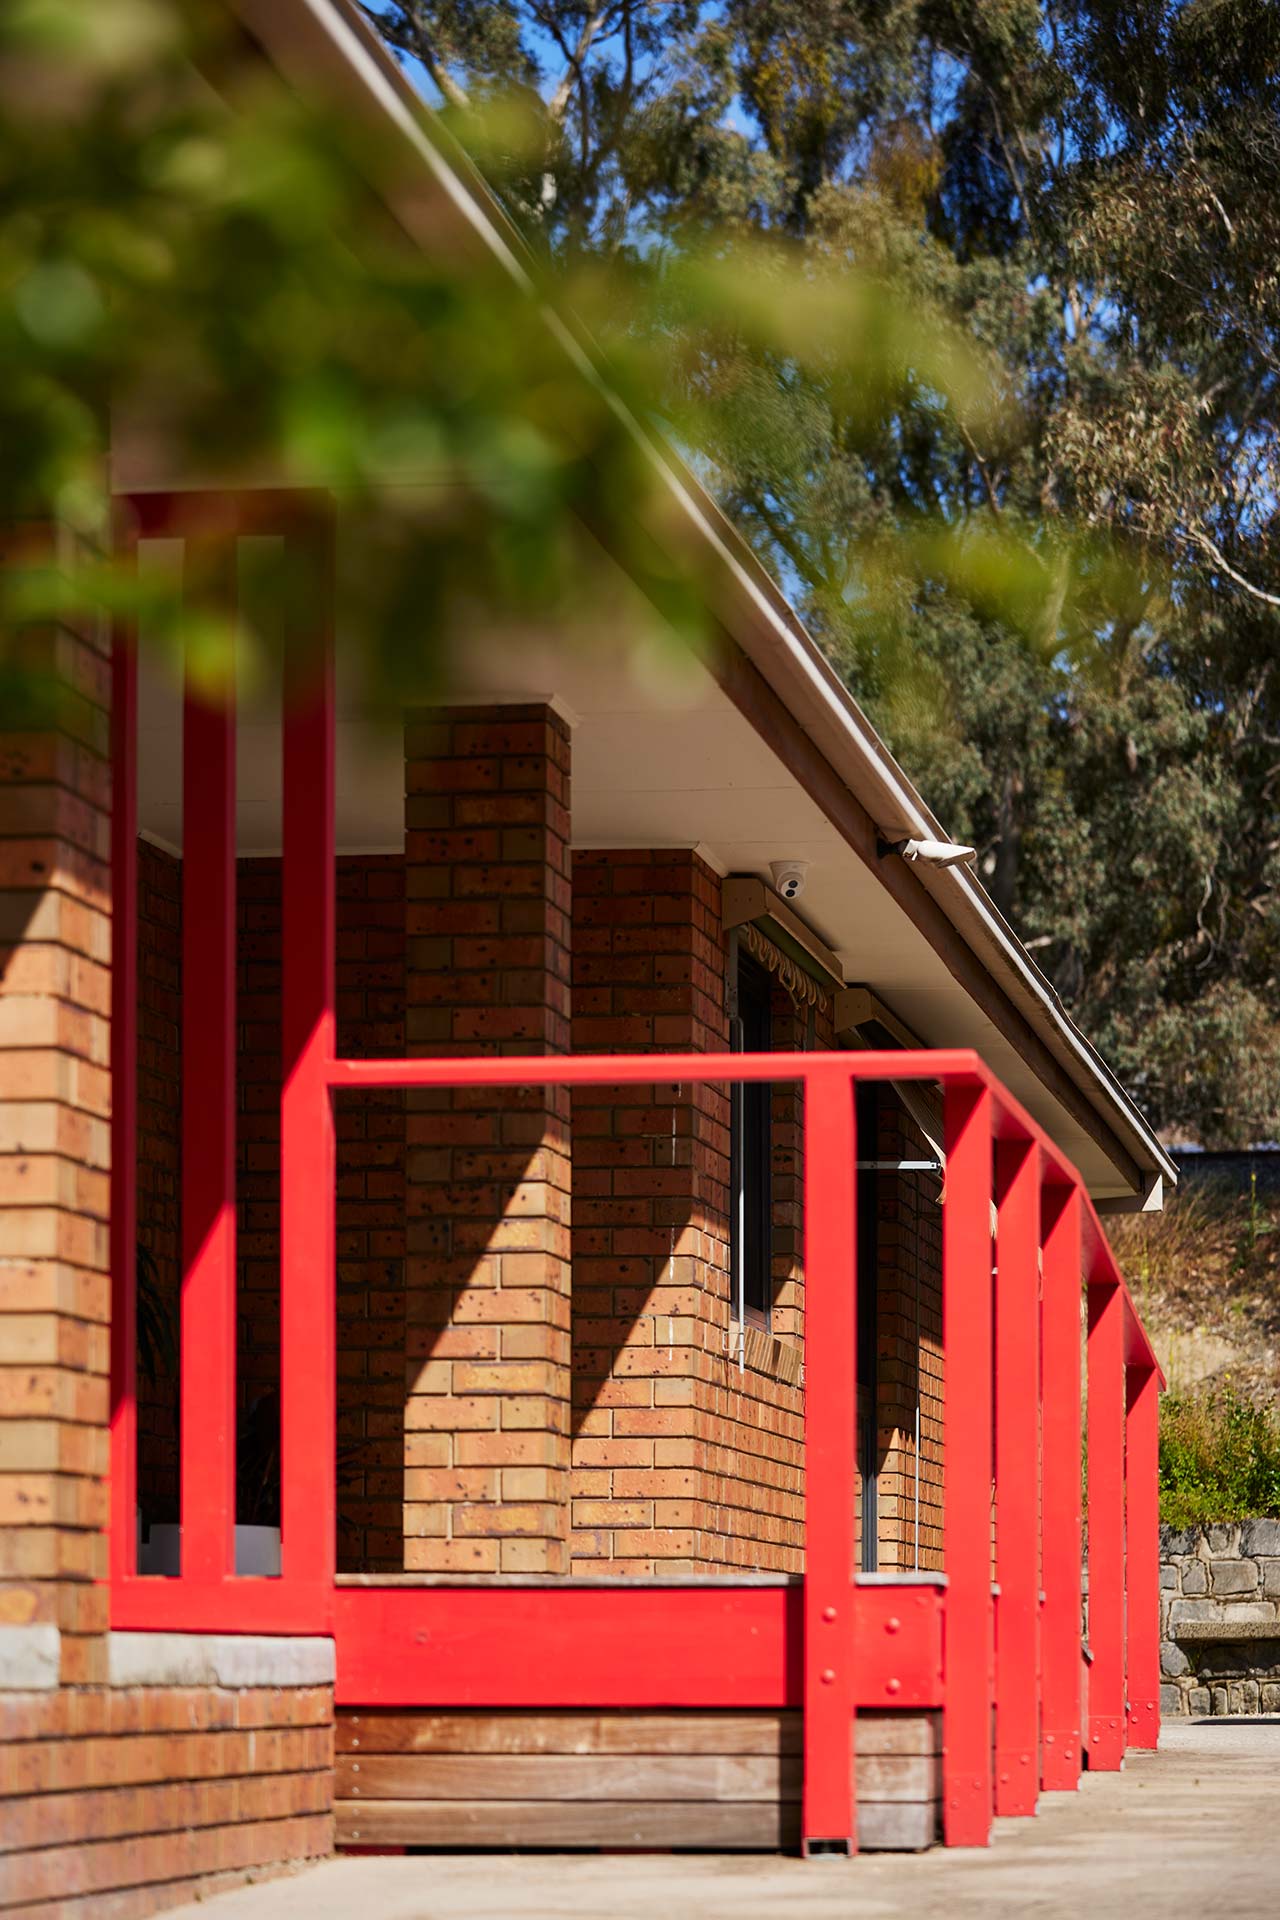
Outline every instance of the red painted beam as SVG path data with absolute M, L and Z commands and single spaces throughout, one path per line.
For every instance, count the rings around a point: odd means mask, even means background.
M 610 1587 L 481 1585 L 337 1588 L 334 1611 L 338 1663 L 337 1698 L 345 1705 L 459 1708 L 797 1708 L 804 1704 L 804 1598 L 802 1584 L 747 1587 L 726 1578 L 684 1587 L 636 1583 Z M 854 1589 L 836 1657 L 856 1660 L 850 1707 L 935 1708 L 942 1704 L 942 1590 L 914 1585 Z
M 285 1579 L 229 1576 L 218 1581 L 183 1577 L 136 1576 L 113 1581 L 111 1600 L 111 1625 L 116 1630 L 235 1634 L 267 1633 L 309 1635 L 333 1633 L 334 1591 L 331 1583 L 309 1586 Z
M 114 636 L 112 677 L 111 978 L 111 1127 L 110 1260 L 111 1273 L 110 1564 L 113 1579 L 135 1572 L 137 1533 L 136 1313 L 137 1213 L 136 1182 L 137 1110 L 137 783 L 136 659 L 133 632 L 120 628 Z
M 1039 1790 L 1040 1533 L 1039 1308 L 1040 1154 L 1031 1141 L 1008 1141 L 997 1146 L 996 1397 L 996 1575 L 999 1591 L 996 1607 L 996 1813 L 1003 1815 L 1033 1815 Z
M 284 1579 L 331 1583 L 336 1564 L 336 1286 L 334 1126 L 328 1076 L 335 1047 L 334 704 L 331 634 L 300 634 L 287 655 L 283 731 L 283 981 L 281 1139 L 281 1398 L 282 1570 Z M 332 607 L 331 529 L 324 525 L 308 536 L 313 578 L 318 575 L 323 605 Z
M 365 1706 L 419 1704 L 446 1707 L 799 1706 L 802 1698 L 802 1591 L 800 1587 L 740 1588 L 727 1582 L 690 1589 L 644 1586 L 596 1589 L 575 1587 L 338 1588 L 335 1606 L 340 1699 Z
M 581 1086 L 647 1084 L 651 1081 L 686 1083 L 778 1080 L 846 1084 L 851 1080 L 959 1080 L 968 1085 L 983 1082 L 986 1073 L 976 1054 L 962 1050 L 905 1052 L 789 1052 L 725 1054 L 600 1055 L 334 1060 L 328 1078 L 334 1089 L 368 1090 L 419 1087 Z
M 205 698 L 188 668 L 183 744 L 182 1242 L 180 1479 L 182 1532 L 181 1559 L 183 1576 L 207 1583 L 234 1571 L 236 1288 L 235 1157 L 235 714 L 231 699 L 216 705 Z M 195 608 L 208 593 L 224 607 L 234 606 L 234 544 L 192 540 L 187 542 L 187 600 Z
M 1159 1590 L 1158 1377 L 1148 1368 L 1131 1368 L 1127 1375 L 1126 1412 L 1126 1621 L 1128 1648 L 1128 1744 L 1141 1749 L 1154 1749 L 1158 1743 L 1160 1668 Z
M 989 1841 L 993 1809 L 992 1747 L 993 1625 L 991 1532 L 993 1476 L 992 1255 L 990 1217 L 992 1182 L 992 1103 L 986 1088 L 951 1083 L 944 1094 L 947 1164 L 943 1219 L 945 1398 L 944 1427 L 944 1547 L 948 1581 L 943 1775 L 944 1827 L 947 1845 L 986 1846 Z
M 857 1587 L 854 1598 L 856 1633 L 855 1689 L 857 1709 L 935 1707 L 943 1703 L 943 1625 L 945 1609 L 945 1587 L 911 1583 L 878 1582 Z
M 1125 1435 L 1124 1298 L 1116 1285 L 1092 1282 L 1088 1289 L 1088 1446 L 1089 1644 L 1093 1662 L 1089 1673 L 1088 1764 L 1092 1770 L 1118 1770 L 1122 1763 L 1126 1744 L 1125 1561 Z
M 806 1293 L 804 1677 L 802 1852 L 856 1852 L 856 1810 L 851 1738 L 855 1700 L 854 1529 L 854 1482 L 856 1455 L 856 1151 L 853 1085 L 848 1077 L 813 1081 L 805 1089 L 805 1259 Z
M 1041 1628 L 1042 1694 L 1042 1787 L 1046 1790 L 1077 1790 L 1082 1758 L 1082 1599 L 1081 1368 L 1082 1346 L 1081 1279 L 1081 1203 L 1079 1190 L 1046 1184 L 1042 1193 L 1043 1285 L 1043 1587 L 1045 1595 Z

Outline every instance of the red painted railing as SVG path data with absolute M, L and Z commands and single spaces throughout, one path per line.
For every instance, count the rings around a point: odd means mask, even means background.
M 183 1571 L 173 1579 L 135 1572 L 132 1240 L 115 1239 L 111 1580 L 112 1624 L 118 1628 L 336 1635 L 339 1699 L 368 1706 L 802 1708 L 804 1727 L 803 1835 L 810 1851 L 856 1844 L 852 1718 L 866 1707 L 941 1708 L 945 1837 L 950 1844 L 985 1845 L 994 1812 L 1031 1813 L 1040 1788 L 1075 1786 L 1082 1765 L 1118 1767 L 1127 1745 L 1153 1745 L 1157 1734 L 1156 1361 L 1078 1173 L 973 1053 L 957 1051 L 349 1061 L 334 1051 L 333 679 L 312 648 L 291 668 L 284 745 L 284 986 L 281 1199 L 282 1576 L 271 1580 L 234 1574 L 235 1224 L 231 1157 L 234 873 L 234 714 L 188 703 L 185 733 L 184 991 L 187 1104 L 183 1126 L 184 1288 L 181 1368 Z M 340 1089 L 618 1085 L 769 1080 L 804 1083 L 806 1252 L 805 1575 L 803 1581 L 339 1587 L 335 1571 L 335 1232 L 333 1094 Z M 947 1165 L 943 1207 L 945 1578 L 859 1581 L 854 1555 L 856 1344 L 855 1093 L 858 1082 L 915 1079 L 943 1086 Z M 117 935 L 123 942 L 114 1012 L 119 1097 L 113 1145 L 113 1219 L 129 1223 L 135 1175 L 131 884 L 133 676 L 124 650 L 117 668 Z M 1087 1435 L 1090 1667 L 1082 1661 L 1081 1281 L 1088 1296 Z M 313 527 L 296 530 L 316 566 L 327 564 Z

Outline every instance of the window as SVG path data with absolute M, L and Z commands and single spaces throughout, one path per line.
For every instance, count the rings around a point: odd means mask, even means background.
M 771 1188 L 772 1134 L 772 1088 L 769 1082 L 735 1084 L 732 1105 L 730 1243 L 734 1314 L 767 1325 L 772 1299 L 772 1197 Z M 767 971 L 749 956 L 738 953 L 731 1018 L 731 1044 L 734 1051 L 763 1052 L 772 1051 L 771 982 Z

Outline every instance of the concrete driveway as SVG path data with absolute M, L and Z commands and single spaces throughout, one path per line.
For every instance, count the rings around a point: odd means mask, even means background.
M 1166 1727 L 1158 1755 L 1133 1755 L 1122 1774 L 1086 1776 L 1079 1794 L 1046 1796 L 1034 1821 L 999 1821 L 990 1850 L 806 1862 L 766 1856 L 427 1856 L 345 1859 L 179 1909 L 174 1920 L 444 1920 L 751 1920 L 964 1920 L 968 1916 L 1082 1916 L 1087 1920 L 1136 1920 L 1173 1914 L 1231 1914 L 1235 1920 L 1280 1913 L 1280 1718 L 1182 1723 Z

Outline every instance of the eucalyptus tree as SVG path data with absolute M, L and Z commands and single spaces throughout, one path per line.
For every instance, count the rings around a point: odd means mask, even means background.
M 663 314 L 669 423 L 693 444 L 745 536 L 791 588 L 832 656 L 955 832 L 977 841 L 987 882 L 1075 1010 L 1167 1127 L 1215 1141 L 1268 1137 L 1280 1126 L 1277 947 L 1280 936 L 1276 343 L 1280 338 L 1280 13 L 1259 0 L 719 0 L 715 6 L 406 0 L 372 9 L 541 244 L 557 255 L 633 256 L 654 277 L 698 249 L 721 255 L 748 234 L 782 242 L 757 271 L 811 289 L 848 275 L 883 291 L 882 315 L 918 312 L 976 342 L 991 369 L 992 404 L 966 411 L 905 363 L 896 382 L 870 386 L 855 355 L 816 352 L 804 365 L 722 313 L 691 326 L 679 292 Z

